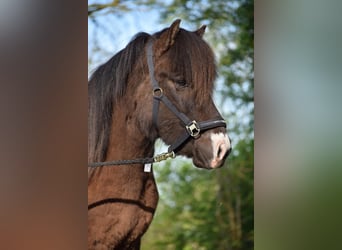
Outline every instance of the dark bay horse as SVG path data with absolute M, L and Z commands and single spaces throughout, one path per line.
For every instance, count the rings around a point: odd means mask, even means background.
M 138 33 L 128 45 L 96 70 L 91 77 L 88 84 L 89 98 L 89 162 L 102 162 L 101 167 L 88 167 L 88 249 L 140 249 L 140 241 L 151 222 L 158 202 L 158 193 L 152 170 L 146 170 L 143 162 L 108 167 L 104 161 L 148 158 L 152 159 L 154 152 L 154 143 L 158 137 L 170 146 L 169 155 L 179 154 L 192 158 L 194 165 L 200 168 L 214 169 L 222 166 L 231 149 L 230 140 L 226 133 L 225 123 L 212 100 L 213 85 L 216 75 L 213 51 L 202 38 L 206 26 L 192 32 L 179 28 L 180 20 L 176 20 L 170 27 L 151 35 L 144 33 Z

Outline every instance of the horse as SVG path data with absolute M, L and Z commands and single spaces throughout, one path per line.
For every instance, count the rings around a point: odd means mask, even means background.
M 88 82 L 88 125 L 89 129 L 88 150 L 88 161 L 95 164 L 88 166 L 88 249 L 140 249 L 141 238 L 148 228 L 153 218 L 158 202 L 158 192 L 153 172 L 153 162 L 177 155 L 181 155 L 191 158 L 197 168 L 215 169 L 222 166 L 231 150 L 231 143 L 226 130 L 226 124 L 212 100 L 214 81 L 217 74 L 213 51 L 203 39 L 206 25 L 193 32 L 181 28 L 179 18 L 168 27 L 151 35 L 142 32 L 133 37 L 127 46 L 94 71 Z M 154 157 L 154 143 L 159 138 L 170 146 L 167 153 L 158 158 Z M 115 166 L 110 166 L 110 159 Z

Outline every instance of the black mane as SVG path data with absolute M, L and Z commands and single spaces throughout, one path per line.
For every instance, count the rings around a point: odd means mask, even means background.
M 147 41 L 150 35 L 146 33 L 138 33 L 125 48 L 116 54 L 110 59 L 108 61 L 97 68 L 90 78 L 88 85 L 88 128 L 89 132 L 88 151 L 89 161 L 104 161 L 106 154 L 109 141 L 110 130 L 112 123 L 112 119 L 113 107 L 116 100 L 124 95 L 126 91 L 128 76 L 131 72 L 140 55 L 142 55 Z

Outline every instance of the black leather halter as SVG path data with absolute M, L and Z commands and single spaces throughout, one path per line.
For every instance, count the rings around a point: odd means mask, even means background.
M 168 149 L 169 153 L 173 152 L 176 153 L 183 144 L 191 137 L 197 139 L 200 135 L 204 131 L 218 127 L 226 127 L 226 123 L 223 119 L 217 120 L 211 120 L 198 122 L 194 120 L 189 119 L 184 113 L 180 112 L 164 94 L 163 89 L 159 85 L 154 75 L 153 50 L 153 43 L 151 39 L 147 45 L 147 59 L 148 63 L 149 73 L 151 80 L 153 91 L 153 124 L 157 127 L 157 123 L 159 107 L 160 102 L 163 102 L 166 107 L 174 114 L 179 118 L 185 127 L 184 133 L 179 137 L 176 140 Z
M 144 164 L 156 162 L 159 162 L 168 158 L 174 158 L 177 152 L 186 141 L 191 138 L 196 139 L 200 136 L 200 134 L 207 130 L 219 127 L 226 127 L 226 123 L 223 119 L 203 121 L 198 122 L 194 120 L 189 119 L 185 114 L 179 111 L 165 95 L 162 88 L 159 85 L 154 75 L 153 50 L 153 42 L 151 38 L 147 45 L 147 52 L 146 50 L 149 73 L 152 85 L 153 105 L 152 115 L 152 119 L 153 125 L 157 127 L 158 123 L 158 119 L 159 105 L 161 101 L 177 118 L 181 120 L 185 128 L 184 132 L 179 136 L 173 144 L 168 147 L 168 152 L 156 156 L 152 158 L 145 158 L 129 160 L 123 160 L 104 162 L 96 162 L 88 164 L 89 167 L 95 167 L 109 165 L 117 165 L 140 164 Z

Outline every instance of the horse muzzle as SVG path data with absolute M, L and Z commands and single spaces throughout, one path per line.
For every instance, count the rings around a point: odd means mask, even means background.
M 214 132 L 208 131 L 195 141 L 193 149 L 193 162 L 196 167 L 210 169 L 215 169 L 223 166 L 226 159 L 230 153 L 232 148 L 231 146 L 231 142 L 227 134 L 222 132 Z

